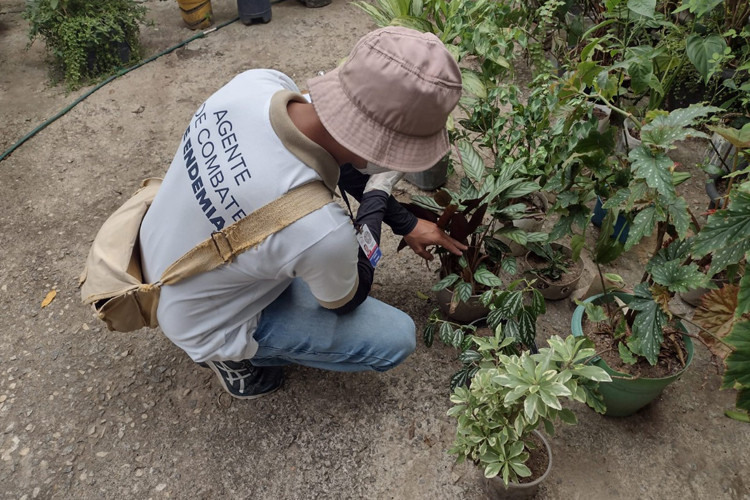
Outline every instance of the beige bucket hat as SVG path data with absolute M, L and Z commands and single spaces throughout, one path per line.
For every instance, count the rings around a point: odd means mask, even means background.
M 364 159 L 390 169 L 405 172 L 418 172 L 433 166 L 449 151 L 449 143 L 445 125 L 448 117 L 460 98 L 462 86 L 460 70 L 456 62 L 440 40 L 435 35 L 401 27 L 387 27 L 373 31 L 359 40 L 346 60 L 341 66 L 326 74 L 309 80 L 308 85 L 316 111 L 326 129 L 340 144 Z

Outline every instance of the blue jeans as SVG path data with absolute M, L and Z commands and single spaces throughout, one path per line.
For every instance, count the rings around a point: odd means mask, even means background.
M 339 315 L 320 306 L 302 279 L 295 279 L 289 287 L 269 306 L 262 313 L 254 337 L 260 347 L 251 361 L 254 366 L 280 366 L 290 364 L 297 364 L 334 371 L 385 371 L 397 365 L 413 352 L 416 346 L 414 322 L 407 314 L 370 296 L 354 311 L 345 315 Z

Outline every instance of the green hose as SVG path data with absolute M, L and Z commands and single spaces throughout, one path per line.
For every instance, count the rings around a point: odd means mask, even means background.
M 191 42 L 196 39 L 201 38 L 212 32 L 224 27 L 239 20 L 239 16 L 233 19 L 199 33 L 184 41 L 130 67 L 121 69 L 116 73 L 98 84 L 55 115 L 44 122 L 23 137 L 0 156 L 0 162 L 6 158 L 25 142 L 69 111 L 96 91 L 115 79 L 136 69 Z

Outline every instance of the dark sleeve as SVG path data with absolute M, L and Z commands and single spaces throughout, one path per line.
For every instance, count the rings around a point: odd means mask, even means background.
M 382 220 L 392 229 L 395 234 L 402 236 L 411 232 L 415 227 L 417 223 L 417 217 L 402 206 L 394 196 L 388 197 L 384 216 Z M 348 163 L 340 167 L 339 188 L 343 191 L 345 191 L 361 203 L 364 189 L 370 176 L 361 173 Z
M 366 225 L 376 241 L 380 246 L 381 230 L 384 215 L 386 211 L 388 196 L 384 191 L 376 190 L 367 193 L 361 198 L 356 220 L 356 226 Z M 332 310 L 338 314 L 345 314 L 352 311 L 362 303 L 368 296 L 373 282 L 374 268 L 360 246 L 358 253 L 358 287 L 352 299 L 344 305 Z

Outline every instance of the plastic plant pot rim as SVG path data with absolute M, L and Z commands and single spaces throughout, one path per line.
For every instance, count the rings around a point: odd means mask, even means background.
M 688 353 L 688 357 L 684 368 L 678 373 L 664 377 L 655 378 L 645 377 L 634 377 L 630 374 L 617 371 L 612 368 L 598 355 L 591 358 L 587 364 L 592 364 L 598 362 L 603 363 L 612 374 L 623 377 L 627 380 L 642 380 L 663 381 L 680 377 L 691 363 L 694 355 L 693 343 L 689 336 L 683 335 L 683 340 L 686 345 L 686 349 Z M 571 320 L 571 332 L 574 337 L 586 337 L 583 333 L 582 326 L 583 315 L 585 309 L 583 305 L 578 305 L 574 311 Z M 618 298 L 627 304 L 632 299 L 632 295 L 622 292 L 609 292 L 614 296 Z M 584 303 L 591 302 L 599 298 L 604 296 L 604 294 L 598 294 L 588 298 L 583 301 Z M 678 323 L 679 327 L 684 330 L 682 323 Z

